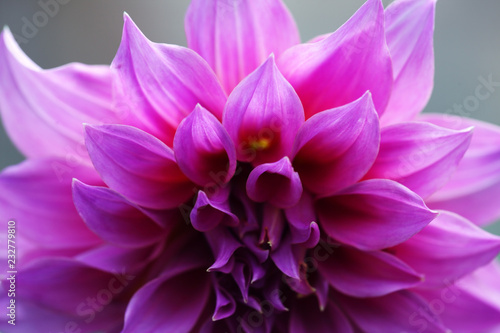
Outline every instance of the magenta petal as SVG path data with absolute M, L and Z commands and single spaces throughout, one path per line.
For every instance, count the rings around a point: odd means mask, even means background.
M 294 168 L 299 174 L 305 188 L 319 195 L 330 195 L 341 189 L 353 184 L 362 178 L 372 165 L 377 155 L 380 139 L 380 133 L 377 114 L 371 99 L 371 95 L 368 91 L 360 99 L 345 106 L 321 112 L 307 120 L 297 135 L 292 155 Z
M 30 159 L 18 165 L 5 168 L 0 175 L 0 218 L 5 222 L 12 219 L 22 224 L 22 236 L 46 248 L 82 248 L 99 244 L 101 240 L 89 230 L 78 214 L 73 203 L 71 189 L 72 177 L 77 177 L 89 183 L 96 184 L 102 184 L 94 170 L 83 165 L 72 167 L 64 160 L 56 159 Z
M 385 10 L 386 32 L 387 43 L 390 51 L 393 66 L 394 84 L 390 100 L 385 113 L 381 119 L 382 124 L 394 123 L 413 119 L 425 106 L 430 98 L 433 87 L 434 73 L 434 57 L 433 42 L 434 24 L 436 0 L 396 0 Z
M 409 122 L 390 126 L 382 129 L 381 136 L 380 152 L 372 168 L 365 178 L 382 178 L 395 180 L 404 185 L 424 198 L 428 197 L 442 186 L 449 180 L 468 148 L 472 137 L 472 128 L 460 131 L 452 130 L 421 122 Z
M 317 204 L 318 214 L 321 225 L 329 236 L 342 243 L 364 250 L 379 250 L 393 246 L 405 241 L 420 231 L 436 217 L 437 213 L 430 211 L 420 197 L 405 187 L 393 181 L 376 179 L 361 182 L 346 189 L 331 197 L 320 199 Z
M 175 135 L 174 142 L 174 150 L 176 159 L 182 172 L 195 183 L 201 186 L 217 185 L 222 186 L 230 180 L 234 174 L 236 167 L 236 153 L 234 145 L 228 134 L 222 125 L 215 116 L 199 105 L 197 105 L 193 112 L 186 118 L 180 124 Z
M 101 126 L 86 126 L 86 142 L 88 150 L 95 167 L 102 177 L 106 184 L 133 202 L 145 207 L 156 209 L 168 209 L 177 207 L 195 194 L 195 186 L 187 179 L 179 169 L 171 149 L 153 136 L 133 127 L 122 125 L 105 125 Z
M 189 7 L 185 22 L 188 45 L 205 59 L 214 70 L 228 93 L 245 77 L 254 70 L 272 53 L 279 55 L 290 47 L 300 42 L 298 31 L 293 18 L 281 0 L 246 0 L 236 1 L 214 0 L 194 0 Z
M 124 286 L 118 279 L 111 274 L 92 268 L 74 260 L 66 259 L 48 259 L 46 260 L 40 260 L 28 267 L 18 274 L 16 278 L 16 283 L 23 288 L 17 288 L 16 293 L 18 297 L 23 297 L 43 305 L 47 308 L 57 310 L 69 314 L 79 314 L 79 312 L 86 310 L 88 304 L 84 301 L 89 297 L 95 297 L 102 290 L 109 290 L 110 285 L 117 288 Z M 128 276 L 123 277 L 123 282 L 128 285 L 132 277 Z M 3 285 L 6 286 L 7 281 L 3 281 Z M 110 298 L 114 295 L 110 292 Z
M 83 143 L 83 130 L 82 123 L 96 123 L 119 122 L 119 117 L 112 109 L 112 88 L 111 72 L 107 66 L 89 66 L 81 64 L 72 64 L 49 70 L 43 70 L 31 61 L 21 50 L 7 28 L 0 35 L 0 107 L 3 123 L 11 139 L 22 153 L 31 158 L 38 158 L 50 156 L 59 156 L 67 159 L 68 164 L 88 163 L 88 156 Z
M 143 213 L 139 209 L 115 192 L 107 188 L 89 186 L 75 180 L 73 187 L 73 195 L 76 208 L 88 226 L 93 231 L 101 238 L 109 243 L 125 247 L 144 247 L 155 243 L 166 237 L 164 230 Z
M 303 104 L 307 118 L 321 111 L 347 104 L 359 98 L 367 91 L 371 91 L 376 109 L 379 115 L 383 113 L 387 105 L 391 93 L 393 78 L 391 61 L 388 48 L 385 41 L 384 24 L 384 12 L 381 0 L 368 0 L 349 21 L 328 37 L 318 42 L 302 44 L 288 49 L 278 60 L 278 66 L 287 80 L 291 83 L 300 97 Z
M 450 333 L 442 323 L 438 317 L 434 315 L 430 307 L 423 299 L 412 293 L 405 291 L 401 291 L 381 297 L 357 299 L 338 295 L 337 297 L 343 309 L 352 320 L 361 328 L 362 332 L 377 333 L 400 332 L 415 332 L 438 333 Z
M 422 119 L 443 127 L 460 130 L 473 126 L 474 129 L 470 146 L 449 182 L 426 201 L 430 208 L 451 211 L 463 216 L 479 226 L 494 222 L 500 218 L 500 206 L 497 201 L 500 194 L 500 127 L 479 121 L 450 115 L 424 114 Z
M 161 277 L 151 281 L 136 292 L 129 303 L 125 316 L 125 324 L 122 333 L 134 333 L 138 332 L 159 333 L 171 332 L 182 333 L 190 333 L 203 312 L 210 294 L 210 281 L 207 274 L 202 271 L 191 271 L 168 278 Z
M 305 242 L 309 238 L 311 231 L 311 226 L 313 222 L 317 220 L 316 215 L 314 208 L 314 204 L 312 196 L 308 191 L 303 191 L 301 198 L 297 204 L 289 208 L 285 209 L 285 213 L 292 236 L 292 243 L 301 243 Z
M 231 212 L 228 201 L 220 203 L 209 199 L 204 191 L 199 191 L 196 203 L 190 214 L 190 219 L 193 226 L 196 230 L 203 232 L 209 231 L 220 225 L 227 226 L 236 226 L 239 222 L 238 218 Z
M 353 329 L 349 321 L 334 302 L 330 301 L 327 307 L 321 312 L 316 301 L 311 297 L 298 300 L 294 305 L 290 317 L 290 333 L 309 333 L 313 332 L 318 333 L 334 332 L 343 333 L 354 333 Z
M 304 121 L 304 112 L 299 98 L 291 86 L 285 79 L 276 67 L 273 55 L 268 60 L 238 85 L 229 97 L 223 116 L 223 124 L 237 147 L 237 156 L 240 161 L 250 162 L 254 165 L 276 161 L 285 156 L 290 155 L 295 137 L 297 132 Z
M 288 157 L 285 157 L 278 161 L 278 162 L 260 165 L 251 172 L 248 178 L 246 187 L 249 197 L 253 200 L 259 202 L 268 202 L 278 207 L 283 208 L 290 207 L 298 203 L 302 195 L 302 185 L 300 180 L 299 173 L 295 172 Z
M 128 116 L 127 123 L 138 127 L 154 135 L 171 147 L 177 126 L 195 107 L 198 103 L 206 108 L 220 119 L 226 101 L 226 97 L 215 75 L 206 62 L 192 50 L 174 45 L 156 44 L 149 41 L 127 15 L 125 15 L 122 42 L 112 65 L 117 74 L 116 86 L 115 91 L 119 99 L 117 106 Z
M 319 270 L 326 280 L 337 290 L 344 294 L 356 297 L 379 297 L 396 291 L 414 287 L 423 281 L 422 276 L 405 263 L 394 256 L 388 253 L 381 251 L 370 252 L 360 251 L 353 248 L 343 247 L 339 247 L 327 260 L 319 262 Z
M 456 280 L 490 262 L 500 253 L 500 237 L 488 233 L 467 220 L 453 213 L 442 211 L 427 227 L 410 239 L 394 248 L 395 254 L 419 272 L 425 274 L 425 286 L 440 287 L 447 281 Z
M 493 333 L 498 333 L 500 328 L 500 266 L 496 260 L 490 264 L 480 269 L 455 283 L 448 281 L 446 287 L 441 289 L 425 290 L 417 291 L 425 298 L 440 312 L 440 316 L 445 324 L 454 332 L 474 333 L 478 332 Z

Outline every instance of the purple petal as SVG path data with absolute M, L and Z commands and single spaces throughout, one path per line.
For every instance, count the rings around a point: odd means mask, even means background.
M 385 17 L 386 37 L 393 65 L 394 86 L 388 106 L 381 120 L 383 124 L 394 123 L 413 119 L 425 106 L 430 98 L 433 87 L 434 71 L 434 59 L 433 40 L 434 24 L 436 0 L 396 0 L 385 10 Z
M 278 248 L 271 252 L 271 258 L 275 264 L 280 270 L 284 274 L 294 279 L 300 279 L 300 265 L 299 259 L 293 251 L 291 240 L 291 235 L 286 235 Z
M 423 281 L 422 276 L 402 261 L 390 254 L 381 251 L 369 252 L 360 251 L 353 248 L 343 247 L 339 247 L 327 260 L 319 262 L 319 270 L 334 288 L 344 294 L 356 297 L 379 297 L 397 291 L 413 287 L 419 284 Z
M 319 218 L 321 225 L 329 236 L 342 243 L 364 250 L 379 250 L 393 246 L 405 241 L 421 230 L 433 220 L 437 214 L 429 210 L 420 197 L 405 187 L 393 181 L 376 179 L 364 181 L 350 187 L 331 197 L 320 199 L 317 204 Z
M 349 321 L 334 302 L 330 302 L 325 310 L 321 311 L 313 297 L 307 297 L 307 298 L 299 300 L 293 305 L 290 317 L 290 333 L 306 333 L 313 332 L 322 333 L 331 332 L 354 333 L 353 329 Z
M 368 0 L 349 21 L 328 37 L 319 42 L 302 44 L 291 48 L 278 59 L 278 66 L 287 80 L 291 83 L 303 103 L 307 118 L 321 111 L 347 104 L 359 98 L 368 90 L 372 92 L 374 104 L 379 115 L 383 113 L 388 103 L 392 87 L 393 78 L 391 61 L 388 48 L 385 41 L 384 24 L 384 12 L 381 0 Z
M 108 188 L 89 186 L 75 180 L 73 187 L 73 195 L 76 208 L 90 229 L 96 233 L 101 238 L 107 242 L 116 245 L 135 248 L 148 246 L 166 238 L 166 232 L 136 207 L 121 196 Z
M 75 257 L 75 259 L 91 267 L 114 274 L 126 272 L 132 274 L 136 274 L 146 267 L 150 262 L 158 257 L 159 253 L 163 248 L 162 246 L 154 245 L 149 247 L 139 248 L 124 248 L 107 244 L 84 252 Z
M 239 222 L 238 218 L 231 212 L 228 200 L 221 203 L 210 200 L 203 191 L 199 191 L 196 203 L 190 215 L 190 219 L 193 226 L 196 230 L 203 232 L 209 231 L 220 225 L 229 226 L 237 226 Z
M 16 283 L 23 287 L 16 290 L 17 297 L 26 298 L 44 306 L 49 309 L 54 309 L 69 314 L 78 314 L 84 311 L 88 306 L 87 299 L 98 296 L 102 290 L 108 291 L 106 296 L 101 296 L 111 298 L 117 295 L 129 284 L 133 277 L 129 276 L 117 276 L 92 268 L 74 260 L 64 259 L 50 259 L 46 260 L 41 260 L 26 268 L 16 276 Z M 3 282 L 5 288 L 8 280 Z M 117 290 L 113 293 L 110 289 Z M 110 303 L 112 299 L 107 299 Z
M 129 303 L 125 316 L 125 324 L 122 333 L 142 332 L 155 333 L 171 332 L 186 333 L 192 332 L 192 329 L 200 317 L 208 301 L 210 293 L 210 281 L 207 274 L 202 271 L 195 270 L 168 278 L 161 277 L 151 281 L 136 292 Z
M 446 287 L 442 289 L 419 290 L 419 293 L 430 302 L 436 312 L 438 312 L 444 323 L 454 332 L 464 332 L 471 333 L 480 332 L 497 333 L 500 328 L 500 266 L 496 260 L 489 265 L 479 269 L 472 274 L 461 280 L 456 283 L 449 281 Z
M 307 191 L 303 191 L 302 196 L 299 202 L 295 205 L 289 208 L 285 209 L 285 213 L 292 236 L 292 243 L 302 243 L 306 241 L 309 237 L 312 229 L 311 228 L 312 223 L 317 220 L 312 195 Z
M 201 57 L 191 50 L 179 46 L 153 43 L 147 39 L 129 17 L 125 15 L 122 42 L 111 67 L 117 72 L 116 93 L 119 98 L 118 108 L 122 109 L 128 116 L 127 123 L 134 125 L 154 135 L 171 147 L 177 126 L 195 107 L 198 103 L 209 110 L 220 119 L 226 101 L 226 97 L 215 75 L 208 65 Z
M 47 248 L 82 248 L 96 245 L 102 242 L 95 234 L 90 231 L 78 214 L 73 203 L 71 189 L 72 177 L 77 177 L 90 184 L 102 184 L 94 170 L 83 165 L 72 167 L 64 160 L 58 159 L 30 159 L 18 165 L 6 168 L 0 175 L 0 217 L 4 222 L 12 219 L 22 224 L 23 228 L 22 235 L 35 243 Z
M 407 241 L 394 248 L 395 254 L 419 272 L 425 274 L 425 286 L 439 287 L 446 281 L 455 280 L 492 261 L 500 252 L 500 237 L 490 234 L 476 226 L 469 221 L 453 213 L 442 211 L 437 218 L 419 233 Z
M 233 257 L 235 251 L 242 246 L 240 242 L 234 237 L 228 228 L 223 227 L 219 227 L 205 233 L 205 236 L 209 244 L 213 254 L 215 261 L 212 265 L 207 271 L 222 271 L 226 273 L 231 270 L 227 266 L 230 261 Z
M 377 114 L 371 99 L 371 95 L 368 91 L 358 100 L 348 105 L 334 109 L 324 111 L 308 119 L 302 127 L 297 135 L 292 155 L 294 168 L 299 174 L 305 188 L 319 195 L 330 195 L 341 189 L 353 184 L 362 178 L 372 165 L 377 155 L 380 138 L 380 133 Z
M 180 168 L 189 179 L 201 186 L 209 186 L 215 183 L 219 186 L 222 187 L 231 179 L 235 172 L 236 166 L 236 153 L 234 145 L 228 134 L 222 125 L 212 114 L 202 107 L 197 105 L 193 112 L 186 118 L 182 121 L 177 130 L 174 140 L 174 146 L 175 156 Z
M 470 146 L 452 177 L 446 185 L 427 200 L 430 208 L 452 211 L 468 219 L 479 226 L 494 222 L 500 218 L 500 206 L 497 199 L 500 195 L 500 128 L 494 125 L 475 120 L 450 115 L 424 114 L 422 119 L 443 127 L 460 130 L 474 126 L 474 130 Z
M 194 0 L 189 7 L 185 22 L 188 45 L 205 59 L 214 70 L 228 93 L 245 77 L 258 67 L 271 53 L 279 55 L 290 47 L 300 42 L 298 31 L 293 18 L 281 0 L 250 0 L 234 1 L 212 0 Z
M 168 209 L 177 207 L 194 195 L 195 186 L 181 172 L 175 160 L 173 152 L 170 148 L 151 135 L 136 128 L 123 125 L 105 125 L 101 126 L 85 126 L 87 148 L 95 167 L 102 177 L 106 184 L 133 202 L 145 207 L 156 209 Z
M 244 80 L 230 95 L 223 116 L 223 124 L 236 145 L 238 160 L 252 163 L 254 165 L 276 161 L 285 156 L 290 155 L 295 135 L 304 121 L 304 112 L 299 98 L 291 86 L 277 69 L 273 55 L 268 60 Z
M 233 296 L 219 284 L 215 285 L 216 304 L 212 320 L 216 321 L 227 318 L 231 316 L 235 313 L 236 307 L 236 303 Z
M 253 200 L 259 202 L 268 202 L 275 206 L 282 208 L 290 207 L 299 202 L 303 192 L 301 181 L 298 173 L 294 171 L 290 161 L 287 156 L 278 161 L 278 162 L 260 165 L 251 172 L 248 178 L 246 187 L 247 187 L 248 196 Z
M 360 327 L 363 332 L 377 333 L 400 332 L 450 333 L 450 331 L 445 328 L 438 317 L 434 315 L 426 302 L 415 294 L 405 291 L 401 291 L 381 297 L 375 298 L 353 298 L 337 295 L 342 308 L 351 319 Z
M 409 122 L 390 126 L 382 129 L 381 136 L 380 152 L 372 168 L 365 178 L 378 178 L 391 179 L 399 182 L 418 194 L 425 199 L 440 188 L 449 180 L 469 146 L 472 135 L 472 128 L 460 131 L 452 130 L 421 122 Z
M 89 163 L 88 156 L 83 143 L 83 130 L 82 123 L 95 123 L 120 122 L 119 115 L 112 110 L 112 88 L 111 72 L 107 66 L 89 66 L 81 64 L 72 64 L 49 70 L 42 70 L 27 57 L 16 43 L 12 34 L 7 28 L 0 34 L 0 107 L 3 123 L 11 139 L 20 151 L 28 157 L 37 158 L 52 156 L 59 156 L 67 159 L 68 164 Z
M 284 217 L 282 211 L 278 208 L 271 205 L 264 205 L 262 216 L 261 234 L 260 237 L 259 244 L 262 245 L 266 243 L 272 248 L 279 248 L 283 232 L 285 228 L 285 222 Z

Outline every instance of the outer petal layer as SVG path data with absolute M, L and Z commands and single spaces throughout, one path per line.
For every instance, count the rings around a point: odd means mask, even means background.
M 0 175 L 0 217 L 3 221 L 14 220 L 22 225 L 22 235 L 44 247 L 51 248 L 81 248 L 99 244 L 100 240 L 87 227 L 78 214 L 73 203 L 71 191 L 71 185 L 72 177 L 77 177 L 91 184 L 102 184 L 95 172 L 89 167 L 83 166 L 71 167 L 67 165 L 65 161 L 56 159 L 43 159 L 41 160 L 28 160 L 18 165 L 7 168 Z
M 470 146 L 449 182 L 426 201 L 430 208 L 452 211 L 479 225 L 483 225 L 494 222 L 500 218 L 500 206 L 497 201 L 500 194 L 500 127 L 475 120 L 449 115 L 425 114 L 420 118 L 443 127 L 460 130 L 474 126 L 474 130 Z
M 382 124 L 386 124 L 409 120 L 413 119 L 425 106 L 430 98 L 433 87 L 434 71 L 434 58 L 433 43 L 434 23 L 436 0 L 399 0 L 392 3 L 385 11 L 387 43 L 391 54 L 394 74 L 394 85 L 390 100 L 385 113 L 381 119 Z
M 368 90 L 372 93 L 374 103 L 379 115 L 383 113 L 387 105 L 391 93 L 393 78 L 391 61 L 385 39 L 384 26 L 384 12 L 381 0 L 368 0 L 351 19 L 335 32 L 319 42 L 302 44 L 287 50 L 278 60 L 278 66 L 284 75 L 296 90 L 304 106 L 307 118 L 321 111 L 347 104 L 359 98 Z
M 288 48 L 300 42 L 298 31 L 293 18 L 281 0 L 242 0 L 238 1 L 216 0 L 194 0 L 189 7 L 185 23 L 188 45 L 205 59 L 214 70 L 228 93 L 245 77 L 254 70 L 272 53 L 278 56 Z
M 421 122 L 410 122 L 390 126 L 382 129 L 380 151 L 372 168 L 365 178 L 378 178 L 391 179 L 399 182 L 423 197 L 426 198 L 440 188 L 449 180 L 470 144 L 472 133 L 472 128 L 460 131 L 451 130 Z
M 318 200 L 317 206 L 319 219 L 326 233 L 331 237 L 341 242 L 363 250 L 378 250 L 394 246 L 408 239 L 421 230 L 433 220 L 438 215 L 428 209 L 420 197 L 403 186 L 393 181 L 376 179 L 364 181 L 345 189 L 334 196 Z
M 370 93 L 366 92 L 364 96 L 356 101 L 345 106 L 321 112 L 306 121 L 297 135 L 292 155 L 294 168 L 299 173 L 304 186 L 312 192 L 321 195 L 330 195 L 345 187 L 353 184 L 362 178 L 372 165 L 377 155 L 380 139 L 380 133 L 377 114 L 373 105 Z
M 319 262 L 319 269 L 321 273 L 330 284 L 336 289 L 345 294 L 357 297 L 376 297 L 386 295 L 393 292 L 414 287 L 423 281 L 421 276 L 409 266 L 402 261 L 391 255 L 382 251 L 367 252 L 345 247 L 340 247 L 325 261 Z
M 95 123 L 120 122 L 118 115 L 112 111 L 112 88 L 111 71 L 106 66 L 89 66 L 81 64 L 72 64 L 49 70 L 42 70 L 25 55 L 16 43 L 10 31 L 6 29 L 0 34 L 0 109 L 4 125 L 11 139 L 21 152 L 28 157 L 39 157 L 58 156 L 64 158 L 70 163 L 88 163 L 88 156 L 83 143 L 83 130 L 82 123 Z
M 76 208 L 91 230 L 92 230 L 103 239 L 109 243 L 125 247 L 142 247 L 153 244 L 165 237 L 165 230 L 152 221 L 147 216 L 117 193 L 104 187 L 96 187 L 88 186 L 76 180 L 73 186 L 74 201 Z
M 116 83 L 116 93 L 119 99 L 117 107 L 127 114 L 127 123 L 138 127 L 154 135 L 171 147 L 176 128 L 181 120 L 193 110 L 198 103 L 208 109 L 220 119 L 226 101 L 226 97 L 217 79 L 211 69 L 201 57 L 191 50 L 177 46 L 151 43 L 146 38 L 128 16 L 125 16 L 124 28 L 122 42 L 112 65 L 118 76 Z
M 438 217 L 419 233 L 404 243 L 394 248 L 395 254 L 419 272 L 425 274 L 425 286 L 439 287 L 448 282 L 456 280 L 470 273 L 493 260 L 500 252 L 500 237 L 490 234 L 463 218 L 455 214 L 442 211 Z
M 180 170 L 174 158 L 173 151 L 167 146 L 153 136 L 133 127 L 122 125 L 105 125 L 101 126 L 86 126 L 86 142 L 88 150 L 95 167 L 102 177 L 106 184 L 133 202 L 145 207 L 156 209 L 168 209 L 176 207 L 194 195 L 194 184 L 189 181 Z

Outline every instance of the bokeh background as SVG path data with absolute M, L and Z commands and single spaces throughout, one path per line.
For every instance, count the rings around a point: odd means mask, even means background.
M 186 10 L 189 4 L 189 0 L 151 0 L 147 1 L 127 0 L 58 0 L 60 4 L 46 23 L 28 36 L 24 34 L 26 22 L 32 22 L 49 0 L 0 0 L 0 26 L 8 25 L 14 34 L 20 36 L 22 49 L 43 68 L 50 68 L 70 62 L 82 62 L 92 64 L 110 64 L 120 43 L 123 12 L 128 12 L 145 34 L 153 41 L 186 45 L 183 21 Z M 480 76 L 485 77 L 492 75 L 494 81 L 500 82 L 500 1 L 496 0 L 439 0 L 437 6 L 435 42 L 436 62 L 435 90 L 425 111 L 448 112 L 456 104 L 462 104 L 466 97 L 474 94 Z M 303 42 L 322 33 L 334 31 L 354 13 L 364 0 L 284 0 L 297 20 Z M 482 101 L 478 109 L 471 113 L 470 117 L 485 120 L 500 125 L 500 87 L 489 99 Z M 22 161 L 22 157 L 11 144 L 4 131 L 0 128 L 0 168 Z M 489 228 L 500 234 L 500 224 Z M 392 1 L 383 1 L 387 5 Z

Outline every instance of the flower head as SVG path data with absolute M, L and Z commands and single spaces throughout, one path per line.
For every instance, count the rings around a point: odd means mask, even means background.
M 500 327 L 499 268 L 493 260 L 500 251 L 500 239 L 476 226 L 495 220 L 500 212 L 489 200 L 500 188 L 497 174 L 499 147 L 486 138 L 500 140 L 500 128 L 454 116 L 418 115 L 429 99 L 433 82 L 433 39 L 435 0 L 398 0 L 384 10 L 381 0 L 368 0 L 348 22 L 334 32 L 301 45 L 293 18 L 280 0 L 193 0 L 185 19 L 189 48 L 150 42 L 126 14 L 122 42 L 111 67 L 74 64 L 44 72 L 23 55 L 7 29 L 0 41 L 0 108 L 9 136 L 29 159 L 0 173 L 0 219 L 18 221 L 22 264 L 19 271 L 20 327 L 25 332 L 77 331 L 82 332 L 232 332 L 368 332 L 492 332 Z

